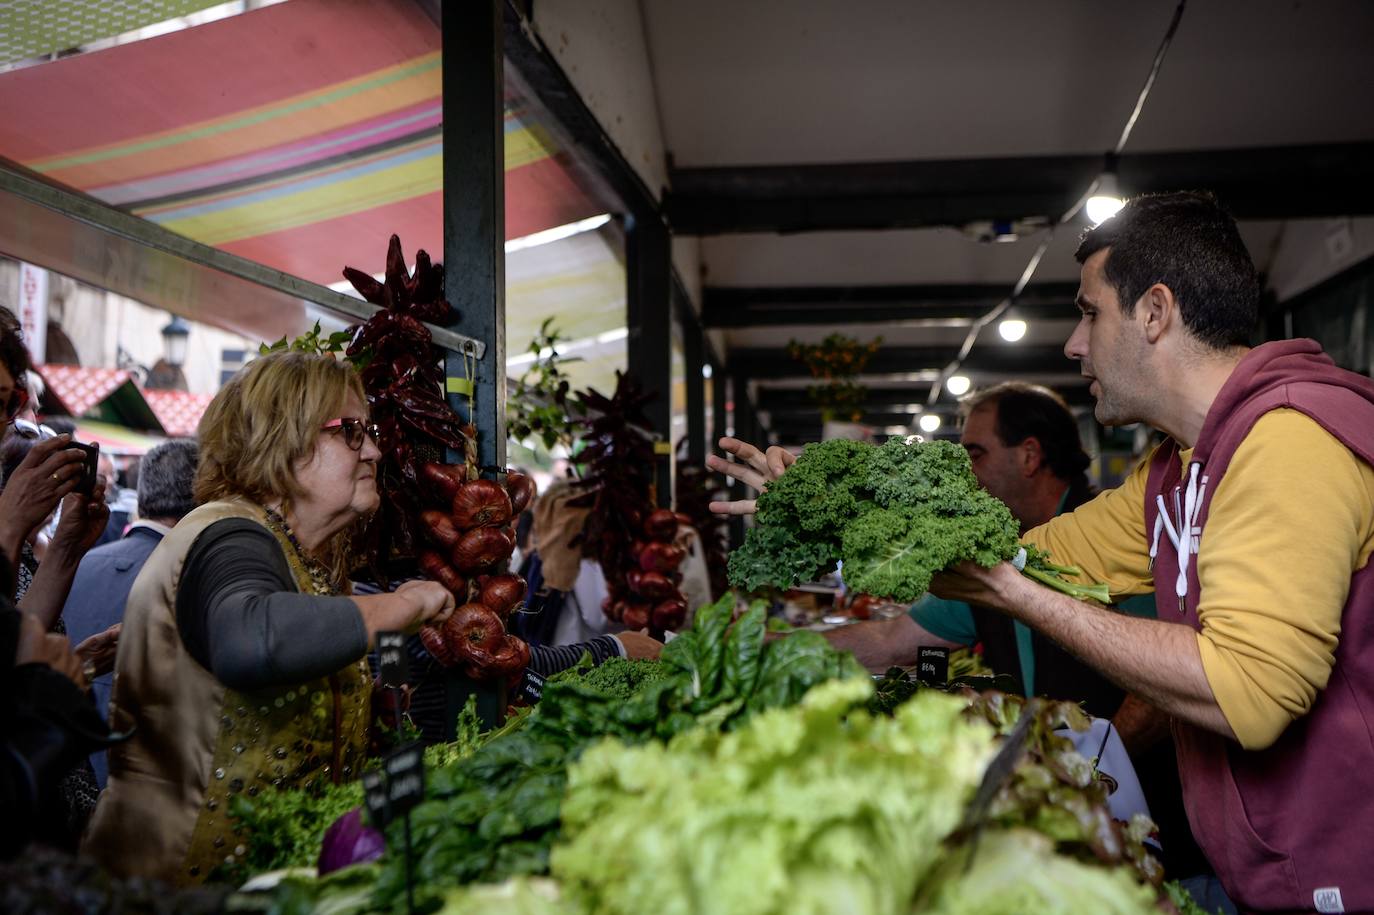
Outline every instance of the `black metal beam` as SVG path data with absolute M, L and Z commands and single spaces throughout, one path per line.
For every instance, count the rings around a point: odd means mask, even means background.
M 1022 375 L 1076 372 L 1076 364 L 1065 357 L 1061 346 L 991 345 L 974 347 L 961 366 L 966 374 L 984 372 L 1005 375 Z M 958 346 L 884 346 L 869 360 L 864 374 L 897 374 L 944 368 L 957 354 Z M 804 365 L 781 348 L 760 348 L 734 348 L 730 353 L 731 364 L 747 365 L 750 377 L 757 380 L 802 377 L 808 374 Z
M 1104 167 L 1103 154 L 790 166 L 673 168 L 664 207 L 675 233 L 705 235 L 735 232 L 788 232 L 851 229 L 890 229 L 1036 218 L 1058 219 Z M 1239 219 L 1275 219 L 1374 214 L 1374 142 L 1296 146 L 1124 154 L 1117 161 L 1118 182 L 1128 194 L 1204 187 L 1215 192 Z
M 696 464 L 703 463 L 707 452 L 706 429 L 705 382 L 703 375 L 703 366 L 705 362 L 705 342 L 702 329 L 692 312 L 690 303 L 678 297 L 675 311 L 679 319 L 679 325 L 683 343 L 684 379 L 686 390 L 687 460 Z
M 449 352 L 446 357 L 450 404 L 467 417 L 469 400 L 460 390 L 466 378 L 474 387 L 470 421 L 477 427 L 479 462 L 486 466 L 504 467 L 506 446 L 505 421 L 504 136 L 503 17 L 504 0 L 477 0 L 450 5 L 441 25 L 443 58 L 442 89 L 443 111 L 443 203 L 445 292 L 457 315 L 452 329 L 488 343 L 484 358 L 475 361 L 475 377 L 469 379 L 464 354 Z
M 641 218 L 659 214 L 660 206 L 656 196 L 629 163 L 583 100 L 581 95 L 551 53 L 540 40 L 528 20 L 528 11 L 517 9 L 515 4 L 505 3 L 504 23 L 506 60 L 511 64 L 532 99 L 546 110 L 550 117 L 544 126 L 557 131 L 567 151 L 580 161 L 588 163 L 607 191 L 620 199 L 625 211 Z
M 642 218 L 632 215 L 626 218 L 627 340 L 627 373 L 640 381 L 645 391 L 657 395 L 646 405 L 645 412 L 652 425 L 649 431 L 657 436 L 655 476 L 657 499 L 660 506 L 672 505 L 672 482 L 671 401 L 672 397 L 671 356 L 671 241 L 668 231 L 656 214 Z
M 852 323 L 887 323 L 915 319 L 977 319 L 1001 302 L 1010 291 L 1010 283 L 993 284 L 954 284 L 778 287 L 704 287 L 703 292 L 702 324 L 707 327 L 731 327 Z M 1073 317 L 1078 283 L 1054 282 L 1030 285 L 1016 303 L 1017 312 L 1028 317 Z

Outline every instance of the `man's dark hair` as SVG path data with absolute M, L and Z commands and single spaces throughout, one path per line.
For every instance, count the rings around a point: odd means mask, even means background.
M 0 306 L 0 360 L 14 380 L 15 385 L 21 387 L 25 386 L 25 374 L 30 368 L 30 359 L 22 334 L 22 327 L 15 315 L 5 307 Z
M 1032 437 L 1039 442 L 1046 463 L 1054 476 L 1071 483 L 1084 473 L 1092 460 L 1083 449 L 1076 419 L 1061 396 L 1044 387 L 1023 382 L 1010 381 L 967 395 L 960 403 L 961 413 L 966 417 L 978 408 L 991 405 L 996 411 L 994 430 L 1003 445 L 1013 447 Z
M 138 508 L 140 517 L 150 519 L 165 518 L 179 520 L 197 506 L 192 493 L 198 458 L 198 446 L 195 441 L 182 439 L 165 442 L 152 449 L 141 459 L 138 483 Z
M 1154 283 L 1166 285 L 1178 301 L 1183 324 L 1196 339 L 1215 350 L 1248 343 L 1258 320 L 1260 286 L 1256 270 L 1234 221 L 1212 194 L 1204 191 L 1143 195 L 1130 199 L 1116 215 L 1084 233 L 1074 257 L 1080 264 L 1102 249 L 1110 249 L 1105 266 L 1105 278 L 1117 293 L 1123 314 L 1130 318 L 1138 301 Z

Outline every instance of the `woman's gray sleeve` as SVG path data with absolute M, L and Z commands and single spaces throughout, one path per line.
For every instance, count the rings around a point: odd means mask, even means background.
M 190 654 L 227 687 L 243 691 L 299 684 L 331 674 L 366 655 L 367 631 L 356 603 L 349 597 L 323 597 L 299 593 L 276 538 L 261 526 L 247 519 L 229 519 L 212 524 L 196 540 L 186 558 L 177 592 L 176 614 L 179 632 Z

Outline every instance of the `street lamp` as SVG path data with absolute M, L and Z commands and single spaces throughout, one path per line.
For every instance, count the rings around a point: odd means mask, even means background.
M 174 314 L 168 324 L 161 329 L 164 346 L 164 359 L 168 366 L 179 369 L 185 362 L 190 331 L 190 326 L 184 319 Z

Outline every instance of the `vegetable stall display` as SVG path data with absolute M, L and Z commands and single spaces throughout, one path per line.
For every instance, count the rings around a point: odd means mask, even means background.
M 418 912 L 587 915 L 654 911 L 681 915 L 851 912 L 878 915 L 1054 912 L 1133 915 L 1189 909 L 1177 886 L 1161 888 L 1159 867 L 1142 842 L 1152 826 L 1142 817 L 1126 825 L 1112 820 L 1105 801 L 1109 789 L 1061 731 L 1086 724 L 1077 706 L 997 693 L 951 692 L 916 685 L 879 707 L 872 679 L 814 632 L 766 641 L 762 605 L 734 619 L 733 597 L 700 610 L 696 623 L 666 648 L 660 662 L 614 660 L 593 671 L 587 663 L 548 682 L 541 703 L 492 735 L 471 734 L 427 775 L 427 799 L 411 815 Z M 277 887 L 265 908 L 276 913 L 404 912 L 406 866 L 399 826 L 391 826 L 384 857 L 316 879 L 288 878 Z M 346 851 L 368 842 L 352 831 L 345 833 Z M 1006 745 L 1021 752 L 999 761 Z
M 808 446 L 786 473 L 770 484 L 757 500 L 757 524 L 748 530 L 743 546 L 729 557 L 730 581 L 751 591 L 767 586 L 786 588 L 828 574 L 840 560 L 845 582 L 852 591 L 909 603 L 925 592 L 934 574 L 959 562 L 972 561 L 989 568 L 1004 560 L 1022 560 L 1022 573 L 1076 598 L 1110 602 L 1106 586 L 1077 584 L 1062 577 L 1082 574 L 1078 569 L 1050 563 L 1048 555 L 1018 542 L 1018 524 L 1008 508 L 979 485 L 965 449 L 953 442 L 892 439 L 881 445 L 837 439 Z

